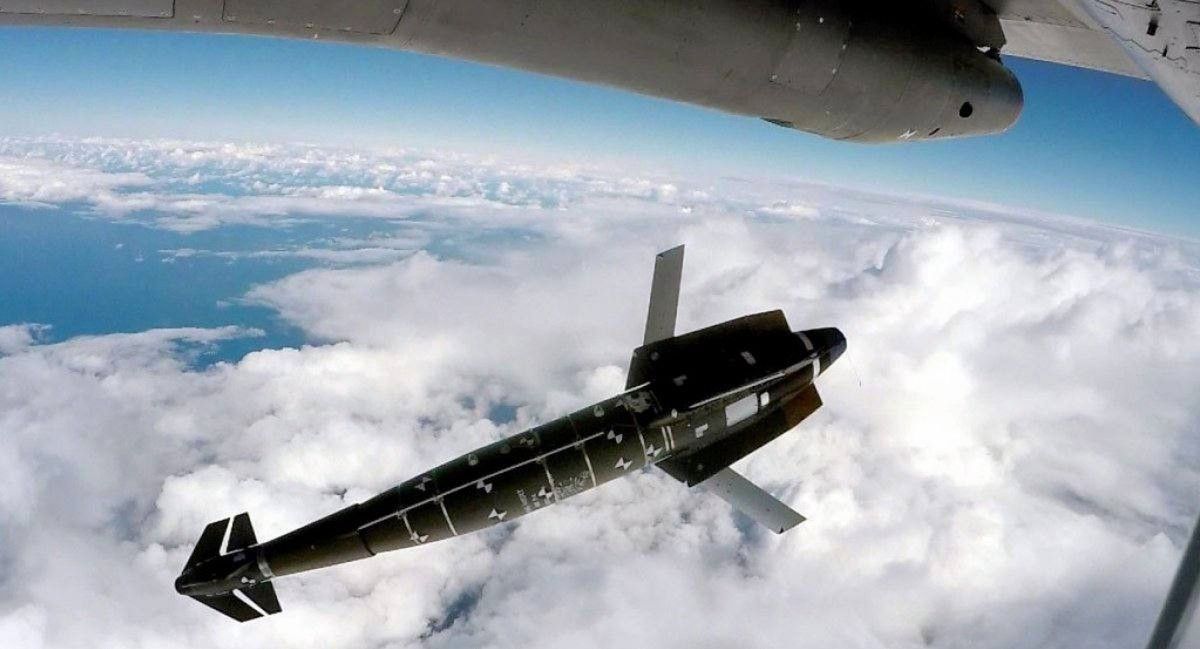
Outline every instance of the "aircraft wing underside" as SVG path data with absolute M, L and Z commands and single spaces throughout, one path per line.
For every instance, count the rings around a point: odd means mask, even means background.
M 983 0 L 998 14 L 1006 42 L 1002 49 L 1004 54 L 1115 73 L 1154 81 L 1195 121 L 1200 123 L 1200 3 L 1191 0 Z
M 997 11 L 1006 41 L 1002 50 L 1005 55 L 1051 62 L 1070 66 L 1097 70 L 1144 79 L 1150 78 L 1130 57 L 1123 47 L 1085 14 L 1073 10 L 1056 0 L 985 0 Z

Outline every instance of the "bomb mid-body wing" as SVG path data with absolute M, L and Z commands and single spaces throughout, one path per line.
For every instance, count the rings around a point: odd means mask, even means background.
M 823 404 L 813 381 L 844 350 L 844 339 L 839 331 L 831 329 L 792 333 L 781 310 L 748 316 L 678 337 L 674 335 L 682 274 L 683 246 L 658 254 L 653 277 L 643 346 L 634 351 L 626 386 L 650 385 L 664 408 L 688 414 L 673 429 L 678 451 L 656 465 L 689 487 L 700 485 L 752 519 L 779 534 L 803 521 L 804 517 L 730 468 L 731 464 L 795 427 Z
M 751 519 L 776 533 L 781 533 L 806 520 L 787 505 L 733 470 L 730 465 L 793 428 L 820 407 L 821 401 L 815 387 L 810 385 L 743 431 L 732 431 L 708 445 L 666 459 L 656 465 L 669 475 L 690 487 L 697 486 L 721 498 Z M 765 407 L 764 392 L 744 397 L 755 401 L 747 407 Z M 730 421 L 730 411 L 739 407 L 736 401 L 719 415 Z

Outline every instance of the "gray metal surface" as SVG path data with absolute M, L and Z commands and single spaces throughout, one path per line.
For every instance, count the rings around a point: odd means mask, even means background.
M 1045 61 L 1076 67 L 1091 69 L 1144 79 L 1150 79 L 1148 75 L 1132 61 L 1123 48 L 1107 34 L 1084 27 L 1068 26 L 1032 21 L 1001 19 L 1008 42 L 1003 50 L 1006 55 Z
M 701 484 L 705 490 L 721 498 L 753 520 L 776 533 L 782 533 L 804 521 L 805 517 L 793 510 L 787 505 L 731 469 L 726 467 Z
M 978 47 L 1000 50 L 1005 45 L 1005 35 L 996 17 L 996 12 L 982 0 L 925 0 L 928 7 L 925 12 L 934 20 L 941 22 L 944 27 L 957 32 Z
M 1197 606 L 1200 601 L 1200 520 L 1194 528 L 1146 649 L 1189 649 L 1200 646 L 1200 621 L 1196 615 Z
M 1020 113 L 1023 99 L 1016 79 L 998 60 L 978 50 L 971 41 L 996 42 L 1002 33 L 991 14 L 972 10 L 960 21 L 948 13 L 957 3 L 929 0 L 914 12 L 907 6 L 863 0 L 592 0 L 587 2 L 523 0 L 480 2 L 476 0 L 175 0 L 168 13 L 165 0 L 18 0 L 0 4 L 0 25 L 57 25 L 235 33 L 357 42 L 472 60 L 602 84 L 756 118 L 830 138 L 864 142 L 894 142 L 992 133 L 1008 129 Z
M 408 0 L 225 0 L 222 12 L 222 19 L 227 22 L 268 27 L 275 25 L 285 25 L 301 28 L 308 27 L 366 34 L 385 35 L 393 32 L 401 19 Z
M 1171 97 L 1192 120 L 1200 123 L 1200 3 L 1195 0 L 1156 0 L 1149 2 L 1122 0 L 1071 0 L 1110 36 L 1123 47 L 1132 60 Z
M 164 19 L 173 17 L 175 1 L 171 0 L 5 0 L 0 6 L 0 14 L 22 14 L 43 15 L 52 21 L 54 16 L 132 17 Z
M 847 0 L 699 0 L 594 0 L 587 2 L 520 0 L 487 3 L 474 0 L 9 0 L 0 4 L 0 25 L 54 25 L 235 33 L 366 43 L 490 63 L 597 83 L 755 117 L 831 138 L 868 142 L 904 141 L 993 133 L 1007 129 L 1020 113 L 1022 98 L 1017 80 L 998 62 L 974 48 L 1003 49 L 1004 54 L 1152 79 L 1194 120 L 1200 121 L 1200 3 L 1193 0 L 925 0 L 908 4 Z
M 1011 55 L 1100 70 L 1154 80 L 1192 120 L 1200 123 L 1200 2 L 1194 0 L 986 0 L 997 11 L 1008 41 L 1004 52 Z
M 648 312 L 643 340 L 643 344 L 648 344 L 674 336 L 680 291 L 685 246 L 681 245 L 656 255 Z
M 1084 14 L 1068 3 L 1063 3 L 1058 0 L 982 0 L 994 10 L 1002 21 L 1025 21 L 1058 26 L 1093 29 L 1097 26 Z

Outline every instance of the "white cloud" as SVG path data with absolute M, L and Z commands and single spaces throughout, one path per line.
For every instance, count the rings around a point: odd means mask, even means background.
M 24 323 L 15 325 L 0 326 L 0 356 L 17 353 L 26 349 L 43 337 L 49 330 L 49 326 L 34 324 Z
M 979 220 L 1005 224 L 1006 235 L 1030 245 L 1055 245 L 1066 240 L 1100 242 L 1125 240 L 1162 247 L 1165 239 L 1070 217 L 1015 210 L 996 204 L 922 196 L 890 196 L 803 181 L 729 177 L 680 179 L 642 170 L 553 162 L 516 164 L 502 159 L 404 149 L 373 151 L 340 150 L 300 145 L 112 139 L 0 138 L 0 202 L 83 207 L 102 217 L 130 220 L 181 232 L 194 232 L 228 225 L 287 226 L 306 219 L 369 218 L 389 222 L 405 218 L 434 227 L 470 226 L 481 229 L 554 227 L 579 231 L 594 220 L 670 220 L 717 215 L 755 215 L 764 220 L 805 224 L 813 219 L 903 231 L 913 227 Z M 1195 242 L 1185 246 L 1191 255 L 1198 251 Z
M 213 257 L 233 261 L 258 260 L 280 258 L 296 258 L 310 260 L 330 265 L 348 265 L 379 264 L 396 261 L 409 257 L 431 241 L 431 236 L 416 230 L 402 235 L 375 235 L 364 237 L 340 237 L 303 245 L 245 251 L 218 251 L 187 248 L 160 250 L 161 262 L 174 263 L 181 259 L 200 257 Z
M 596 170 L 558 165 L 512 167 L 496 161 L 446 153 L 431 155 L 402 149 L 368 154 L 300 146 L 161 141 L 83 140 L 3 138 L 0 144 L 0 201 L 57 205 L 83 204 L 96 214 L 112 218 L 137 219 L 153 226 L 189 233 L 228 224 L 285 225 L 302 219 L 344 217 L 391 219 L 410 218 L 432 210 L 466 216 L 485 210 L 493 221 L 499 212 L 555 212 L 577 201 L 635 200 L 672 205 L 680 193 L 676 186 L 647 177 L 595 177 Z
M 110 202 L 119 190 L 149 185 L 149 179 L 140 173 L 112 173 L 93 169 L 67 166 L 39 158 L 0 157 L 0 201 L 29 206 L 54 206 L 73 203 Z
M 154 193 L 215 183 L 212 202 L 247 207 L 229 186 L 255 193 L 254 223 L 275 222 L 261 206 L 284 197 L 316 215 L 328 204 L 369 203 L 411 176 L 427 228 L 418 239 L 366 238 L 248 255 L 399 251 L 364 265 L 308 270 L 252 290 L 246 299 L 275 309 L 320 344 L 255 352 L 236 363 L 195 368 L 190 351 L 246 330 L 158 330 L 42 344 L 28 325 L 0 330 L 0 646 L 453 646 L 780 646 L 802 638 L 816 646 L 1130 646 L 1145 638 L 1196 510 L 1200 368 L 1200 259 L 1195 244 L 995 208 L 880 197 L 808 185 L 640 178 L 632 174 L 524 168 L 410 153 L 376 157 L 315 150 L 151 143 L 65 143 L 42 145 L 41 160 L 152 178 Z M 808 422 L 738 465 L 745 473 L 792 504 L 810 520 L 781 538 L 750 528 L 721 502 L 651 471 L 611 484 L 504 528 L 278 582 L 285 613 L 240 627 L 173 593 L 171 583 L 205 522 L 248 509 L 262 537 L 272 536 L 374 493 L 466 450 L 620 390 L 628 354 L 640 337 L 653 252 L 679 241 L 688 245 L 679 328 L 691 329 L 760 309 L 783 307 L 794 328 L 837 325 L 848 335 L 850 350 L 821 382 L 826 406 Z M 514 422 L 487 419 L 496 405 L 516 407 Z

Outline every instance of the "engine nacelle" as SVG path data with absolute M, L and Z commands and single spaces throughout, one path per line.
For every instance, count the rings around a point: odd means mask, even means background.
M 964 0 L 951 9 L 943 0 L 899 3 L 876 0 L 591 0 L 585 3 L 521 1 L 479 4 L 473 0 L 411 0 L 397 30 L 407 48 L 536 71 L 613 86 L 751 116 L 834 139 L 868 142 L 896 142 L 995 133 L 1008 129 L 1020 115 L 1024 97 L 1015 76 L 979 44 L 987 43 L 992 52 L 1003 36 L 994 14 L 976 12 L 960 22 L 957 5 L 982 7 Z
M 869 142 L 905 141 L 996 133 L 1006 130 L 1019 118 L 1024 99 L 1018 80 L 993 54 L 980 50 L 960 33 L 909 8 L 903 13 L 898 9 L 884 10 L 872 3 L 830 0 L 802 3 L 796 10 L 794 35 L 769 76 L 770 84 L 779 94 L 769 98 L 776 111 L 766 117 L 769 121 L 835 139 Z

